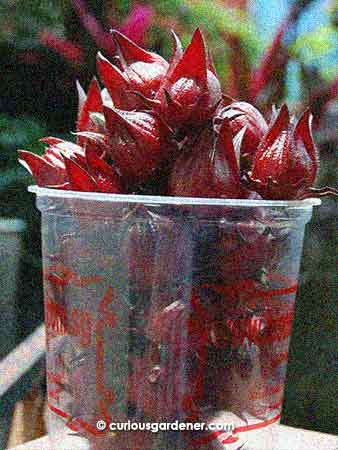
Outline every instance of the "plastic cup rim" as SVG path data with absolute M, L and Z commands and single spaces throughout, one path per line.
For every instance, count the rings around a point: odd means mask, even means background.
M 100 193 L 74 191 L 40 187 L 36 185 L 32 185 L 27 188 L 29 192 L 34 193 L 38 196 L 84 200 L 118 203 L 137 203 L 180 206 L 180 205 L 203 206 L 254 207 L 281 207 L 306 208 L 310 208 L 321 205 L 321 200 L 317 198 L 310 198 L 303 200 L 257 200 L 235 199 L 205 198 L 196 197 L 152 196 L 146 195 L 124 194 Z

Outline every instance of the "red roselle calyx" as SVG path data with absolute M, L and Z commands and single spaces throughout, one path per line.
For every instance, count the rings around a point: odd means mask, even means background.
M 202 124 L 207 120 L 211 118 L 222 96 L 220 84 L 213 67 L 208 57 L 204 40 L 201 31 L 197 29 L 193 37 L 191 42 L 180 59 L 174 58 L 168 75 L 161 86 L 156 98 L 159 102 L 157 107 L 171 126 L 176 127 L 184 125 L 198 126 Z
M 49 145 L 42 157 L 24 151 L 20 152 L 20 160 L 31 172 L 39 185 L 67 189 L 101 192 L 114 192 L 183 195 L 205 197 L 240 198 L 257 198 L 283 200 L 299 199 L 337 193 L 333 188 L 313 189 L 319 163 L 311 132 L 312 115 L 307 110 L 295 125 L 286 106 L 273 112 L 269 127 L 260 112 L 250 103 L 234 100 L 222 95 L 220 84 L 201 31 L 197 28 L 188 47 L 183 51 L 181 42 L 173 31 L 174 51 L 169 63 L 157 54 L 144 50 L 118 31 L 111 32 L 118 52 L 118 67 L 99 53 L 97 57 L 97 67 L 104 89 L 94 77 L 86 94 L 78 83 L 79 107 L 76 130 L 77 145 L 50 137 L 44 141 Z
M 249 183 L 252 188 L 263 196 L 263 198 L 276 200 L 301 198 L 313 184 L 316 178 L 319 165 L 318 155 L 312 137 L 311 128 L 312 116 L 309 111 L 305 111 L 301 117 L 295 125 L 292 123 L 287 106 L 283 105 L 274 121 L 270 126 L 268 131 L 260 143 L 254 157 L 252 168 L 249 178 Z
M 81 147 L 73 143 L 54 138 L 45 138 L 44 140 L 49 146 L 42 157 L 23 150 L 19 152 L 19 161 L 30 170 L 36 181 L 39 186 L 50 187 L 58 189 L 92 192 L 98 192 L 117 193 L 121 192 L 121 184 L 119 175 L 114 169 L 102 159 L 89 147 L 85 150 Z
M 169 65 L 162 57 L 154 53 L 145 51 L 115 29 L 112 34 L 118 50 L 120 63 L 123 70 L 123 76 L 129 85 L 131 91 L 138 91 L 146 97 L 153 98 L 158 90 L 167 72 Z
M 246 128 L 241 147 L 241 161 L 245 167 L 251 167 L 252 162 L 258 146 L 261 140 L 268 130 L 268 126 L 262 114 L 252 105 L 250 103 L 238 101 L 234 101 L 227 105 L 219 105 L 214 121 L 216 125 L 226 117 L 229 121 L 231 129 L 234 135 L 238 133 L 241 129 Z
M 167 138 L 170 133 L 169 127 L 160 119 L 156 113 L 149 111 L 125 111 L 104 106 L 104 114 L 106 121 L 106 126 L 110 136 L 110 145 L 109 150 L 110 156 L 126 181 L 129 185 L 133 185 L 144 182 L 153 173 L 163 160 L 168 157 L 169 145 Z
M 218 134 L 212 127 L 206 127 L 197 139 L 197 142 L 193 142 L 190 149 L 179 158 L 174 165 L 170 179 L 169 193 L 173 195 L 198 197 L 229 198 L 239 198 L 248 196 L 240 181 L 240 173 L 238 157 L 238 151 L 241 143 L 237 143 L 237 155 L 232 136 L 229 121 L 224 119 Z

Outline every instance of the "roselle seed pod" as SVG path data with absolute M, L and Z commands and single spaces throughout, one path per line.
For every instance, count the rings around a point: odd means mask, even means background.
M 161 82 L 168 78 L 182 56 L 183 52 L 182 45 L 178 37 L 172 29 L 172 33 L 174 44 L 174 52 L 167 70 L 163 70 L 166 76 L 161 79 L 154 66 L 154 80 L 150 77 L 147 82 L 143 75 L 139 80 L 140 84 L 142 81 L 146 84 L 144 86 L 131 82 L 126 72 L 117 67 L 118 66 L 111 64 L 99 51 L 97 55 L 97 69 L 101 79 L 105 86 L 109 95 L 109 100 L 113 102 L 113 105 L 117 108 L 130 111 L 133 110 L 142 109 L 146 106 L 152 109 L 155 104 L 157 108 L 160 102 L 153 100 L 154 95 L 156 94 L 160 86 Z M 143 56 L 144 64 L 149 64 L 148 60 L 154 59 L 158 56 L 158 64 L 162 67 L 167 67 L 167 63 L 157 55 L 153 54 L 149 57 L 149 52 L 145 52 L 147 56 Z M 135 51 L 135 59 L 140 49 Z M 145 95 L 150 93 L 150 98 Z M 148 85 L 151 86 L 151 90 L 148 89 Z M 145 51 L 141 49 L 141 54 Z M 136 59 L 135 62 L 141 62 Z
M 228 118 L 233 135 L 235 135 L 245 127 L 246 129 L 243 139 L 241 149 L 241 162 L 246 169 L 251 167 L 254 155 L 261 140 L 268 130 L 268 126 L 262 114 L 252 105 L 246 102 L 234 101 L 230 105 L 224 106 L 222 105 L 218 108 L 214 118 L 214 122 L 217 126 L 224 118 Z
M 153 98 L 158 90 L 168 70 L 169 64 L 160 56 L 154 53 L 146 51 L 134 43 L 120 32 L 113 30 L 112 35 L 118 50 L 119 55 L 124 77 L 129 83 L 130 90 L 139 92 L 146 97 Z
M 314 183 L 319 165 L 317 152 L 312 138 L 311 129 L 312 116 L 309 111 L 305 111 L 295 126 L 291 123 L 288 108 L 284 104 L 261 142 L 254 157 L 252 169 L 249 178 L 249 185 L 266 199 L 279 200 L 295 199 L 301 197 Z
M 158 100 L 158 109 L 169 124 L 174 127 L 180 127 L 190 125 L 197 126 L 210 119 L 221 99 L 221 89 L 219 81 L 213 70 L 209 70 L 210 65 L 208 59 L 205 43 L 201 32 L 198 28 L 194 34 L 191 42 L 180 59 L 174 58 L 166 76 L 156 96 L 156 100 Z

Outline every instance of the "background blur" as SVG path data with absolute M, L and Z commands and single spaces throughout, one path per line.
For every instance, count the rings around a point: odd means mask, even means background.
M 95 55 L 99 48 L 107 58 L 114 56 L 115 49 L 109 34 L 110 27 L 117 28 L 142 45 L 169 58 L 171 50 L 170 27 L 176 30 L 184 44 L 188 42 L 194 29 L 199 25 L 204 32 L 225 92 L 234 98 L 252 101 L 264 112 L 269 112 L 273 103 L 278 105 L 286 101 L 295 114 L 309 106 L 315 114 L 315 140 L 320 150 L 322 164 L 318 184 L 334 186 L 337 160 L 338 8 L 336 0 L 151 0 L 147 1 L 115 0 L 1 0 L 0 11 L 0 217 L 18 217 L 27 222 L 16 303 L 17 323 L 17 342 L 30 333 L 43 319 L 40 251 L 39 218 L 32 195 L 25 190 L 32 181 L 24 169 L 18 166 L 16 148 L 42 152 L 43 146 L 37 139 L 49 135 L 74 139 L 70 133 L 75 127 L 77 100 L 74 83 L 77 78 L 86 88 L 95 71 Z M 336 413 L 335 395 L 337 383 L 336 338 L 337 334 L 335 272 L 335 202 L 325 199 L 307 229 L 301 280 L 291 347 L 283 422 L 293 426 L 334 433 Z

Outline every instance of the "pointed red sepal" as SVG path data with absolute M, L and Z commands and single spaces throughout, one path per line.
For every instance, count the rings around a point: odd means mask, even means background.
M 154 53 L 145 51 L 123 35 L 117 31 L 112 31 L 119 52 L 121 65 L 124 71 L 124 75 L 128 79 L 130 87 L 129 91 L 140 91 L 145 97 L 154 98 L 163 80 L 167 73 L 169 65 L 165 59 Z
M 173 71 L 170 78 L 171 83 L 174 83 L 182 77 L 195 80 L 202 89 L 205 89 L 207 81 L 207 59 L 206 48 L 203 36 L 200 30 L 198 28 L 194 34 L 191 42 Z
M 48 162 L 42 157 L 27 151 L 23 150 L 19 150 L 19 161 L 33 176 L 36 182 L 40 186 L 44 186 L 52 184 L 62 184 L 65 180 L 65 170 L 61 168 L 54 166 Z
M 285 200 L 300 198 L 304 197 L 311 187 L 315 179 L 318 166 L 318 161 L 311 133 L 311 115 L 308 110 L 303 114 L 294 128 L 292 126 L 287 108 L 284 104 L 270 127 L 268 132 L 262 141 L 255 155 L 251 173 L 248 178 L 250 186 L 256 191 L 261 194 L 264 199 Z
M 97 68 L 101 79 L 108 91 L 113 102 L 115 107 L 124 109 L 128 110 L 131 109 L 135 109 L 139 103 L 135 97 L 127 94 L 130 89 L 129 82 L 122 72 L 115 66 L 113 65 L 99 52 L 97 55 Z
M 181 41 L 173 29 L 171 32 L 173 40 L 173 54 L 169 62 L 169 67 L 166 75 L 164 80 L 163 81 L 163 87 L 169 86 L 169 80 L 175 68 L 179 62 L 182 58 L 183 54 L 183 47 Z
M 147 63 L 162 62 L 166 62 L 162 57 L 154 53 L 146 51 L 140 47 L 120 32 L 116 30 L 112 30 L 112 35 L 118 49 L 119 54 L 122 66 L 125 67 L 135 62 L 143 62 Z
M 95 151 L 91 150 L 90 148 L 86 148 L 86 158 L 88 170 L 91 176 L 94 178 L 99 191 L 102 192 L 116 193 L 120 193 L 121 189 L 119 177 L 117 173 L 113 168 L 97 155 Z
M 107 127 L 110 132 L 115 132 L 117 128 L 117 124 L 124 126 L 136 142 L 142 143 L 145 145 L 160 145 L 161 134 L 161 130 L 159 129 L 160 123 L 154 114 L 150 112 L 134 111 L 127 111 L 119 110 L 115 108 L 110 108 L 104 105 L 104 113 L 107 120 Z
M 60 150 L 55 147 L 52 146 L 47 148 L 43 157 L 44 160 L 52 165 L 61 169 L 62 171 L 65 168 L 64 163 L 63 157 L 60 151 Z
M 284 131 L 288 131 L 290 124 L 290 116 L 288 108 L 286 104 L 283 104 L 278 113 L 277 116 L 264 137 L 259 146 L 258 153 L 262 147 L 267 148 L 265 147 L 271 146 L 278 136 Z
M 97 112 L 102 112 L 103 104 L 100 88 L 95 77 L 91 82 L 86 99 L 83 104 L 81 109 L 79 112 L 77 126 L 77 131 L 83 131 L 87 130 L 90 126 L 90 113 Z M 78 144 L 82 145 L 81 139 L 79 139 Z
M 319 156 L 316 148 L 314 142 L 312 134 L 312 126 L 313 116 L 308 108 L 302 115 L 299 119 L 295 127 L 294 132 L 294 140 L 297 148 L 304 147 L 306 151 L 312 162 L 311 167 L 311 171 L 310 182 L 312 185 L 315 181 L 316 177 L 319 167 Z
M 86 94 L 83 88 L 78 80 L 76 80 L 76 87 L 78 95 L 78 118 L 79 120 L 79 115 L 82 109 L 83 105 L 86 100 Z
M 170 60 L 170 69 L 168 70 L 167 77 L 169 77 L 177 64 L 179 62 L 183 55 L 183 47 L 181 41 L 178 36 L 175 32 L 174 30 L 171 30 L 174 46 L 173 51 L 174 49 L 173 54 Z
M 220 83 L 215 73 L 207 68 L 209 64 L 206 48 L 201 30 L 197 29 L 192 38 L 191 42 L 177 63 L 175 59 L 171 64 L 166 77 L 157 93 L 156 99 L 161 101 L 160 113 L 172 128 L 184 129 L 191 126 L 201 126 L 212 117 L 222 96 Z
M 48 136 L 50 137 L 46 137 L 39 139 L 40 142 L 47 143 L 49 145 L 56 145 L 56 144 L 64 142 L 64 140 L 59 138 L 54 138 L 56 137 Z
M 71 184 L 72 190 L 86 192 L 97 192 L 97 186 L 93 178 L 89 174 L 86 170 L 81 167 L 74 161 L 64 156 L 65 165 L 68 177 L 69 184 Z

